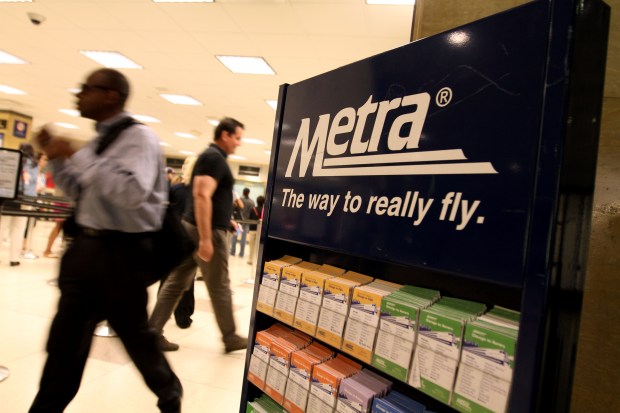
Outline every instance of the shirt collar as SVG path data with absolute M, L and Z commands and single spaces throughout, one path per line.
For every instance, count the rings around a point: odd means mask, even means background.
M 213 143 L 211 143 L 210 146 L 212 148 L 214 148 L 221 153 L 224 157 L 225 158 L 229 157 L 228 156 L 224 151 L 224 150 L 220 148 L 217 144 Z
M 122 112 L 112 117 L 100 122 L 96 122 L 95 129 L 99 136 L 104 135 L 109 129 L 113 125 L 120 121 L 120 120 L 130 116 L 129 112 L 123 110 Z

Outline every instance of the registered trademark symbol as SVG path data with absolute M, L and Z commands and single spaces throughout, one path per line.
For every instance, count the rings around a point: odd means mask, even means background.
M 437 94 L 435 100 L 437 106 L 444 107 L 448 105 L 452 99 L 453 94 L 452 90 L 448 87 L 443 87 Z

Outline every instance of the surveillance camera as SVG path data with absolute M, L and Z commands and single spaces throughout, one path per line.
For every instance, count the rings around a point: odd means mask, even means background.
M 40 14 L 32 12 L 26 13 L 32 24 L 36 25 L 40 25 L 42 23 L 46 20 L 46 17 Z

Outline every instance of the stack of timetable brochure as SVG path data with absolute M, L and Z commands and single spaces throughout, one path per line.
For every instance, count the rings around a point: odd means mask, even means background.
M 273 317 L 289 325 L 293 325 L 293 321 L 301 286 L 302 274 L 312 271 L 317 270 L 322 266 L 307 261 L 303 261 L 297 264 L 289 266 L 283 268 L 274 308 Z
M 490 412 L 499 413 L 505 413 L 510 390 L 515 359 L 515 354 L 519 325 L 519 312 L 499 307 L 494 308 L 466 326 L 460 363 L 451 405 L 460 412 L 486 413 Z
M 391 388 L 392 383 L 388 380 L 368 370 L 365 369 L 360 372 L 348 378 L 342 380 L 339 388 L 338 397 L 336 408 L 336 413 L 369 413 L 372 407 L 372 403 L 375 397 L 384 397 Z
M 281 405 L 283 403 L 286 386 L 289 374 L 291 354 L 295 351 L 306 347 L 310 344 L 312 339 L 308 336 L 299 332 L 292 332 L 274 338 L 270 346 L 270 353 L 269 364 L 266 376 L 264 392 Z
M 412 357 L 416 340 L 416 333 L 419 313 L 441 298 L 439 291 L 406 285 L 406 286 L 382 299 L 379 329 L 372 361 L 372 365 L 382 371 L 406 383 L 411 363 Z
M 425 393 L 446 404 L 450 404 L 454 384 L 461 351 L 463 334 L 467 323 L 472 321 L 485 312 L 485 304 L 449 297 L 444 297 L 436 303 L 420 312 L 419 319 L 417 346 L 415 350 L 409 380 L 409 384 Z
M 293 334 L 298 335 L 303 333 L 296 332 L 280 324 L 275 324 L 265 330 L 257 332 L 250 361 L 248 372 L 248 380 L 262 390 L 265 388 L 265 382 L 271 355 L 271 347 L 276 338 L 281 337 L 286 337 Z
M 373 402 L 371 413 L 433 413 L 430 411 L 425 409 L 425 405 L 413 400 L 402 394 L 392 390 L 388 395 L 382 398 L 375 398 Z
M 309 395 L 313 368 L 318 365 L 334 357 L 334 352 L 315 342 L 305 348 L 294 352 L 291 354 L 290 368 L 283 405 L 289 413 L 301 413 L 305 412 Z
M 340 384 L 344 379 L 353 375 L 361 370 L 361 365 L 341 355 L 337 355 L 336 357 L 316 366 L 313 368 L 309 399 L 306 412 L 333 412 L 335 408 Z
M 267 396 L 263 394 L 258 398 L 251 402 L 248 401 L 246 409 L 246 413 L 286 413 L 283 407 L 279 405 L 273 400 Z
M 324 264 L 316 271 L 305 272 L 302 276 L 301 287 L 293 324 L 294 327 L 310 335 L 315 336 L 320 310 L 322 304 L 325 282 L 330 279 L 345 273 L 344 269 Z
M 298 258 L 286 255 L 278 259 L 266 262 L 263 269 L 257 302 L 256 309 L 271 316 L 273 315 L 274 308 L 283 268 L 300 263 L 302 260 Z
M 352 293 L 356 287 L 372 282 L 374 278 L 351 271 L 348 271 L 341 276 L 326 280 L 324 290 L 324 294 L 317 327 L 316 337 L 329 344 L 337 348 L 341 347 L 345 324 L 351 303 Z
M 380 318 L 380 311 L 383 298 L 400 289 L 402 285 L 376 279 L 371 283 L 355 288 L 352 297 L 351 305 L 343 339 L 342 350 L 358 359 L 370 364 L 372 360 L 372 354 Z

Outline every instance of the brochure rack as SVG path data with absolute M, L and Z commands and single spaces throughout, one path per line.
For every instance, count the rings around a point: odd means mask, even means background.
M 580 314 L 601 111 L 609 9 L 602 1 L 540 1 L 532 2 L 488 18 L 433 36 L 280 89 L 265 212 L 261 235 L 253 308 L 256 304 L 264 263 L 288 254 L 315 263 L 331 265 L 389 281 L 441 290 L 441 294 L 521 311 L 521 318 L 508 412 L 568 411 Z M 396 380 L 393 388 L 441 413 L 455 410 Z M 253 312 L 250 339 L 278 320 L 257 311 Z M 246 402 L 259 396 L 261 391 L 245 379 L 240 412 L 245 411 Z M 252 348 L 246 358 L 246 377 Z

